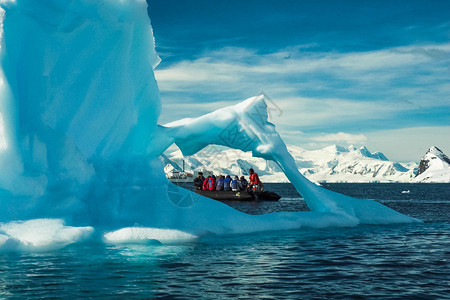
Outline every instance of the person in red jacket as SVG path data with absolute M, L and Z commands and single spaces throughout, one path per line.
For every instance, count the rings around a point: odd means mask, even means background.
M 215 188 L 216 179 L 214 175 L 212 176 L 208 176 L 203 183 L 203 190 L 208 190 L 213 191 Z
M 211 180 L 208 185 L 208 189 L 211 191 L 215 190 L 216 188 L 216 179 L 215 175 L 212 175 L 211 178 Z
M 208 184 L 211 177 L 212 176 L 209 176 L 204 180 L 203 185 L 203 190 L 208 190 Z
M 251 190 L 263 191 L 264 188 L 262 182 L 261 182 L 257 173 L 255 173 L 253 168 L 250 168 L 249 171 L 250 175 L 250 179 L 249 186 Z

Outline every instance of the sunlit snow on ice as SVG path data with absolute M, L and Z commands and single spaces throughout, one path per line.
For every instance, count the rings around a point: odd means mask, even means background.
M 73 243 L 85 240 L 90 237 L 93 231 L 93 227 L 78 227 L 66 226 L 63 220 L 59 219 L 33 219 L 35 220 L 23 221 L 15 221 L 4 224 L 0 224 L 0 232 L 5 233 L 0 235 L 0 249 L 7 250 L 44 251 L 58 249 Z
M 149 241 L 155 241 L 163 243 L 176 243 L 183 242 L 194 241 L 198 239 L 198 237 L 194 235 L 177 230 L 169 229 L 148 228 L 134 227 L 130 227 L 128 228 L 123 228 L 113 232 L 109 232 L 104 235 L 105 240 L 110 243 L 118 244 L 125 243 L 145 243 Z

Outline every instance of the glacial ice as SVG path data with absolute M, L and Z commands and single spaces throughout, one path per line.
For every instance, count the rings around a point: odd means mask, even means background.
M 157 241 L 164 244 L 178 243 L 183 242 L 195 241 L 199 238 L 194 235 L 177 230 L 171 229 L 145 228 L 141 227 L 127 227 L 112 232 L 108 232 L 104 234 L 104 238 L 106 242 L 115 244 L 130 243 L 146 243 L 149 241 Z
M 299 173 L 284 143 L 267 118 L 267 109 L 264 95 L 251 98 L 237 105 L 221 109 L 199 118 L 178 121 L 164 126 L 157 125 L 160 108 L 159 90 L 152 70 L 159 63 L 145 0 L 99 0 L 95 1 L 51 0 L 47 1 L 25 0 L 1 1 L 3 11 L 2 23 L 0 89 L 0 208 L 0 249 L 50 249 L 86 239 L 94 229 L 106 233 L 103 239 L 115 242 L 174 239 L 211 233 L 222 234 L 289 229 L 304 227 L 353 226 L 360 224 L 383 224 L 418 221 L 373 201 L 356 199 L 328 191 L 310 182 Z M 223 204 L 179 188 L 166 180 L 159 154 L 175 142 L 185 154 L 192 154 L 209 144 L 218 144 L 251 151 L 256 156 L 274 160 L 304 197 L 311 212 L 280 213 L 252 216 L 235 210 Z M 41 235 L 37 241 L 33 235 Z

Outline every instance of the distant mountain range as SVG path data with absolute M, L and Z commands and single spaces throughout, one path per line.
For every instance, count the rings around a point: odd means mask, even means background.
M 431 147 L 419 163 L 401 163 L 390 161 L 382 152 L 371 152 L 365 147 L 358 148 L 353 146 L 347 147 L 333 145 L 317 150 L 307 150 L 294 146 L 288 146 L 288 150 L 294 158 L 299 171 L 311 181 L 320 182 L 450 182 L 450 159 L 436 147 Z M 253 168 L 260 176 L 263 182 L 284 182 L 289 181 L 275 162 L 253 157 L 250 152 L 244 152 L 232 149 L 219 147 L 208 147 L 194 155 L 186 157 L 178 150 L 161 155 L 167 174 L 174 170 L 180 171 L 184 168 L 187 172 L 194 173 L 201 170 L 211 171 L 215 174 L 248 175 L 248 169 Z

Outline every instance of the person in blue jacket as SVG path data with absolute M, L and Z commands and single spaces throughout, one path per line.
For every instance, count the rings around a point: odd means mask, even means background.
M 218 191 L 223 191 L 224 189 L 224 176 L 222 175 L 221 174 L 218 178 L 216 189 Z
M 230 187 L 231 185 L 231 189 L 233 192 L 237 192 L 241 190 L 241 182 L 239 180 L 238 176 L 235 176 L 233 180 L 231 180 Z
M 231 184 L 231 179 L 230 175 L 227 175 L 225 179 L 224 180 L 224 191 L 231 191 L 231 189 L 230 182 Z

